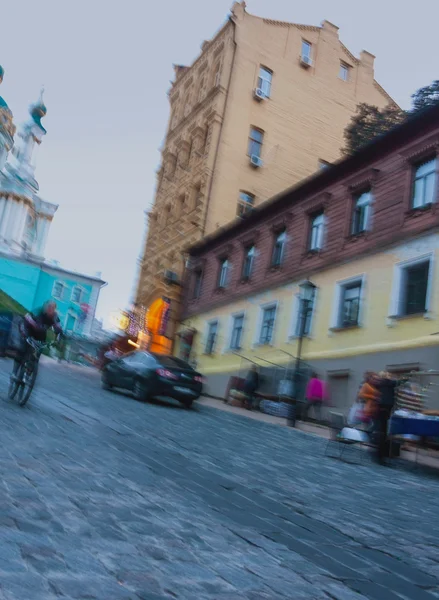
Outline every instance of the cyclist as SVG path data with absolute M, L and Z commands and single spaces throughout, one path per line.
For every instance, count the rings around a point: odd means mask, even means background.
M 20 328 L 21 335 L 25 339 L 30 337 L 40 342 L 46 342 L 47 332 L 51 327 L 58 336 L 62 336 L 63 332 L 60 324 L 60 320 L 57 313 L 57 307 L 55 301 L 47 301 L 42 308 L 34 313 L 28 313 L 24 318 Z M 13 371 L 13 376 L 15 376 L 26 352 L 25 346 L 22 351 L 15 361 Z

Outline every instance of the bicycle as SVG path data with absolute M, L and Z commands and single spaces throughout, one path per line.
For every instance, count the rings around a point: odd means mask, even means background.
M 26 337 L 26 342 L 28 346 L 18 368 L 17 372 L 11 376 L 8 394 L 8 399 L 12 400 L 17 396 L 19 406 L 25 406 L 29 399 L 33 390 L 38 372 L 39 360 L 44 350 L 54 346 L 57 342 L 40 342 L 30 337 Z

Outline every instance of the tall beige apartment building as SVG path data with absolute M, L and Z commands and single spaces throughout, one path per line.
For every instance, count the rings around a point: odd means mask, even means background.
M 382 107 L 394 101 L 374 79 L 374 56 L 364 50 L 358 59 L 340 42 L 338 28 L 326 20 L 318 27 L 272 20 L 250 15 L 243 1 L 234 3 L 227 21 L 210 41 L 203 42 L 200 54 L 191 66 L 175 65 L 175 79 L 169 92 L 170 116 L 159 169 L 155 201 L 149 215 L 149 224 L 137 291 L 136 303 L 151 308 L 147 322 L 153 350 L 169 351 L 179 307 L 180 283 L 185 267 L 185 248 L 286 188 L 340 158 L 344 130 L 359 103 L 364 102 Z M 166 302 L 168 317 L 166 336 L 158 314 L 163 311 L 163 298 Z

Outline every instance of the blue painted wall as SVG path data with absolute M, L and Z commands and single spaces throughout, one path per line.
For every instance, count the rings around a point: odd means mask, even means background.
M 0 289 L 27 309 L 31 311 L 34 306 L 34 302 L 40 276 L 40 267 L 36 265 L 24 263 L 16 260 L 0 257 Z
M 76 280 L 70 276 L 61 272 L 50 273 L 42 271 L 40 277 L 38 288 L 35 300 L 34 308 L 40 307 L 49 299 L 53 299 L 57 303 L 58 311 L 61 321 L 62 327 L 66 329 L 68 314 L 77 318 L 77 326 L 80 327 L 79 317 L 81 312 L 80 304 L 84 303 L 89 305 L 93 287 L 91 284 L 87 284 L 81 281 Z M 63 285 L 61 297 L 53 297 L 55 281 Z M 78 286 L 81 290 L 81 297 L 79 302 L 76 302 L 73 296 L 73 290 Z
M 89 304 L 93 290 L 93 284 L 80 279 L 75 279 L 73 275 L 44 266 L 26 262 L 22 260 L 0 256 L 0 289 L 30 311 L 40 308 L 48 300 L 53 299 L 57 303 L 58 311 L 61 321 L 62 327 L 76 323 L 75 332 L 81 333 L 82 325 L 80 320 L 81 310 L 81 304 Z M 55 282 L 62 283 L 62 292 L 61 297 L 54 297 Z M 73 292 L 75 287 L 81 288 L 81 296 L 78 302 L 74 299 Z

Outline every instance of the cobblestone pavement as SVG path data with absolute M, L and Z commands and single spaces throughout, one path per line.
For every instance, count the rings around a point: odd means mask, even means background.
M 328 599 L 345 600 L 439 599 L 439 477 L 410 468 L 384 469 L 370 463 L 366 454 L 352 450 L 353 465 L 324 457 L 324 439 L 202 406 L 190 412 L 168 403 L 142 404 L 128 396 L 100 390 L 98 375 L 93 371 L 46 361 L 41 368 L 38 388 L 28 407 L 22 409 L 5 399 L 9 362 L 0 359 L 0 600 L 103 599 L 108 600 L 211 599 L 226 600 Z

